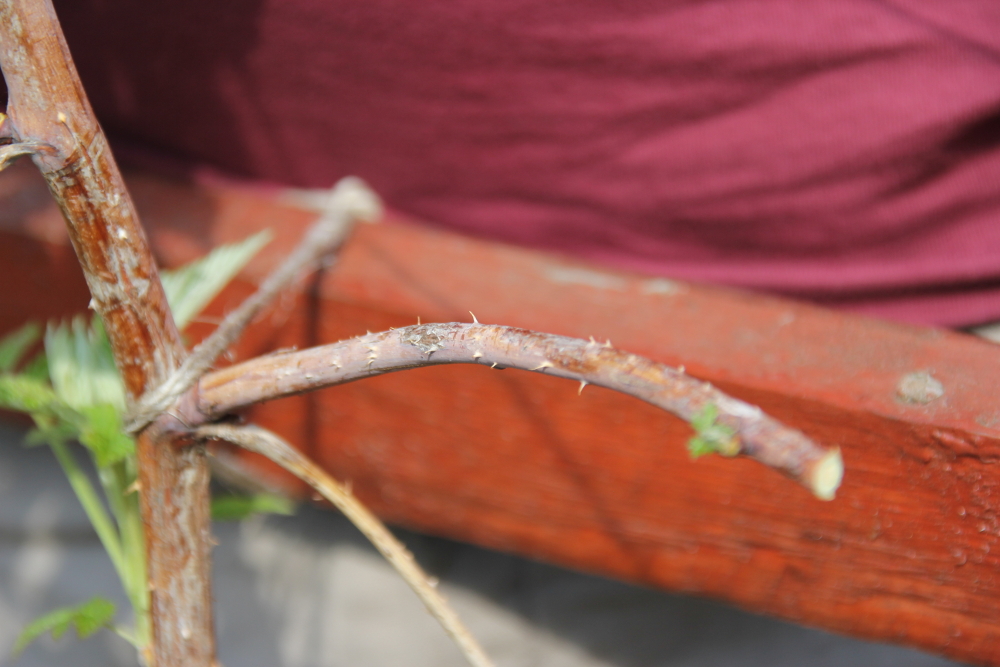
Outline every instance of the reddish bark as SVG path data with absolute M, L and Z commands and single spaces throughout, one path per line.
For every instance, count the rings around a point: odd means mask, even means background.
M 45 146 L 32 154 L 63 214 L 91 294 L 91 307 L 100 312 L 131 402 L 167 378 L 186 355 L 172 318 L 143 229 L 103 133 L 94 116 L 81 85 L 50 0 L 5 0 L 0 6 L 0 64 L 8 87 L 8 130 L 18 143 Z M 176 453 L 166 439 L 143 434 L 138 439 L 142 509 L 145 526 L 153 622 L 153 644 L 147 656 L 156 667 L 185 666 L 209 667 L 214 661 L 209 564 L 208 468 L 201 448 Z

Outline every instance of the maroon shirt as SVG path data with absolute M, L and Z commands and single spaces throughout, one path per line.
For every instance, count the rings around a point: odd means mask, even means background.
M 327 187 L 346 173 L 363 176 L 397 209 L 464 233 L 568 253 L 620 268 L 780 292 L 901 319 L 955 325 L 1000 319 L 1000 4 L 994 0 L 734 0 L 671 2 L 457 0 L 446 2 L 283 0 L 137 2 L 133 0 L 66 0 L 56 3 L 77 63 L 102 122 L 116 143 L 243 177 L 298 186 Z

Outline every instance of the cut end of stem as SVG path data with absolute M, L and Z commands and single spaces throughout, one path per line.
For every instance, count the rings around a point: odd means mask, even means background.
M 334 210 L 343 210 L 353 217 L 366 222 L 373 222 L 381 218 L 383 214 L 383 204 L 377 194 L 359 177 L 348 176 L 337 182 L 330 192 L 328 207 Z
M 808 486 L 815 496 L 822 500 L 833 500 L 843 478 L 844 469 L 842 456 L 839 447 L 833 447 L 813 467 L 808 480 Z

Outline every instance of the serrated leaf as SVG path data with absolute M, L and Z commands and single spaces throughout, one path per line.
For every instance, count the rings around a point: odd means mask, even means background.
M 115 406 L 107 403 L 79 408 L 85 420 L 80 429 L 79 441 L 94 454 L 98 467 L 105 468 L 125 458 L 135 452 L 135 442 L 123 432 L 120 414 Z
M 22 375 L 48 383 L 50 382 L 50 378 L 47 357 L 44 352 L 40 352 L 22 368 L 21 373 Z
M 116 367 L 110 345 L 99 318 L 93 318 L 89 325 L 82 316 L 78 316 L 69 323 L 49 324 L 45 336 L 45 347 L 50 377 L 55 394 L 68 405 L 78 409 L 85 406 L 108 403 L 123 411 L 125 406 L 125 395 L 124 388 Z
M 294 513 L 295 505 L 290 499 L 271 494 L 257 494 L 248 496 L 240 495 L 226 495 L 214 497 L 211 503 L 211 515 L 214 520 L 224 521 L 241 520 L 254 514 L 273 514 L 290 515 Z
M 110 625 L 116 611 L 116 607 L 114 603 L 104 598 L 95 597 L 77 609 L 75 620 L 78 636 L 82 639 L 89 637 L 102 628 Z
M 48 412 L 58 399 L 51 387 L 45 382 L 25 374 L 0 375 L 0 408 L 22 412 L 33 413 Z
M 40 328 L 38 324 L 30 322 L 19 329 L 0 339 L 0 373 L 7 373 L 14 369 L 25 353 L 38 339 L 40 335 Z
M 179 329 L 183 329 L 195 316 L 203 310 L 264 245 L 270 241 L 271 233 L 265 230 L 238 243 L 224 245 L 214 249 L 204 257 L 172 271 L 161 271 L 161 280 L 176 323 Z
M 50 631 L 54 639 L 59 639 L 71 625 L 75 625 L 78 637 L 82 639 L 87 638 L 103 627 L 108 627 L 116 612 L 114 603 L 104 598 L 95 597 L 87 602 L 75 607 L 65 607 L 49 613 L 35 620 L 22 630 L 15 643 L 13 651 L 15 655 L 21 653 L 33 640 Z
M 75 610 L 71 608 L 62 608 L 49 613 L 37 619 L 24 628 L 15 643 L 13 650 L 15 655 L 23 651 L 25 647 L 37 638 L 47 632 L 51 632 L 54 638 L 58 639 L 68 628 Z

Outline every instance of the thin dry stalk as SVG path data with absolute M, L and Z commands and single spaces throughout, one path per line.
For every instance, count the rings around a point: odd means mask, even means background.
M 495 325 L 450 323 L 411 326 L 308 349 L 265 356 L 207 374 L 181 404 L 183 421 L 193 424 L 209 422 L 252 404 L 381 374 L 428 365 L 464 363 L 534 371 L 596 385 L 630 394 L 691 422 L 710 404 L 716 406 L 718 423 L 734 430 L 739 439 L 737 454 L 744 454 L 779 470 L 803 484 L 821 499 L 832 499 L 842 477 L 843 466 L 839 450 L 823 448 L 798 431 L 789 428 L 764 414 L 760 409 L 729 396 L 675 368 L 615 349 L 611 345 Z
M 411 587 L 457 645 L 473 667 L 492 667 L 492 662 L 460 619 L 416 562 L 411 554 L 392 534 L 379 519 L 357 500 L 349 490 L 275 434 L 255 426 L 235 426 L 224 424 L 201 426 L 195 433 L 197 437 L 223 440 L 265 456 L 307 483 L 342 512 L 370 541 Z
M 126 420 L 126 431 L 133 433 L 144 428 L 175 403 L 180 396 L 196 383 L 226 349 L 233 344 L 256 316 L 283 291 L 287 289 L 306 271 L 315 269 L 320 261 L 336 252 L 358 220 L 375 220 L 381 213 L 381 204 L 377 196 L 364 182 L 355 177 L 347 177 L 338 182 L 331 191 L 324 212 L 312 226 L 298 246 L 275 271 L 268 276 L 255 293 L 229 314 L 215 331 L 192 351 L 177 370 L 165 382 L 146 394 L 134 408 Z

